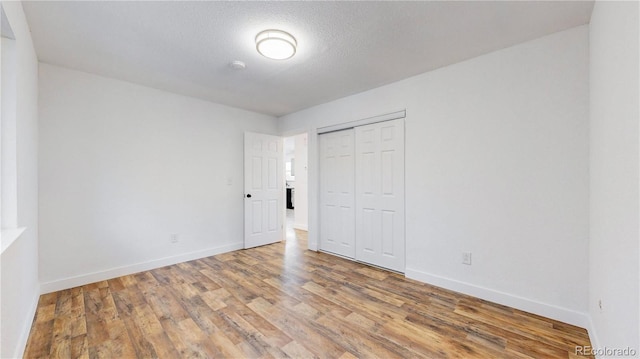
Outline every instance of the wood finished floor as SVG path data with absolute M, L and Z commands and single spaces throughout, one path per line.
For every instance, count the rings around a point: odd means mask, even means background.
M 584 329 L 410 280 L 402 276 L 325 254 L 306 250 L 306 232 L 297 232 L 297 239 L 253 249 L 237 251 L 48 294 L 41 296 L 25 353 L 25 358 L 273 358 L 414 358 L 572 358 L 577 345 L 591 345 Z

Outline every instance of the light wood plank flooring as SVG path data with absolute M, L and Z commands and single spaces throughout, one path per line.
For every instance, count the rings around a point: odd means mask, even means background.
M 375 358 L 572 358 L 577 345 L 590 345 L 586 330 L 407 279 L 402 276 L 325 254 L 306 250 L 306 232 L 297 232 L 297 238 L 268 246 L 224 254 L 105 281 L 41 296 L 25 354 L 25 358 L 197 358 Z

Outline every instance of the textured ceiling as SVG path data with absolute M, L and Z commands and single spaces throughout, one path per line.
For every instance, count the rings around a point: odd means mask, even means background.
M 575 1 L 415 2 L 87 2 L 27 1 L 23 3 L 40 61 L 141 84 L 156 88 L 268 114 L 279 116 L 366 90 L 532 39 L 589 22 L 593 2 Z M 278 28 L 289 32 L 297 38 L 299 46 L 296 56 L 286 62 L 265 59 L 256 52 L 254 38 L 259 31 L 270 28 Z M 228 64 L 234 60 L 242 60 L 248 65 L 244 71 L 233 70 Z

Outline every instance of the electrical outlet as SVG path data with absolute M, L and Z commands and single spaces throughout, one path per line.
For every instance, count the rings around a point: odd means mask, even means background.
M 177 243 L 179 242 L 179 238 L 178 234 L 171 234 L 171 243 Z
M 462 261 L 462 263 L 467 265 L 471 265 L 472 261 L 472 253 L 470 252 L 463 252 Z

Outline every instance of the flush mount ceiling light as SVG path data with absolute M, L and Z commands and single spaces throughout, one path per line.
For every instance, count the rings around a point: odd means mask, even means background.
M 257 52 L 264 56 L 271 59 L 282 60 L 290 58 L 296 53 L 297 43 L 295 38 L 288 33 L 280 30 L 266 30 L 257 34 L 255 39 Z

